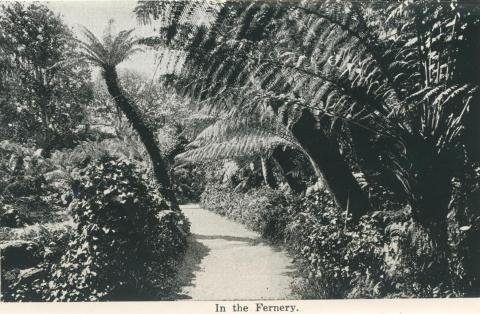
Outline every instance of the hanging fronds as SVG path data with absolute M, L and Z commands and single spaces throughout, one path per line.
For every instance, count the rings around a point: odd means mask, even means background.
M 203 146 L 193 149 L 181 154 L 176 157 L 176 161 L 191 162 L 197 163 L 222 159 L 233 159 L 242 157 L 261 156 L 270 154 L 272 150 L 279 146 L 294 146 L 292 143 L 279 136 L 268 136 L 252 134 L 240 137 L 234 137 L 227 141 L 215 143 L 206 144 Z
M 136 38 L 132 36 L 133 28 L 132 30 L 122 31 L 115 35 L 109 33 L 101 40 L 94 35 L 91 31 L 84 27 L 84 36 L 86 37 L 86 41 L 78 41 L 82 50 L 82 55 L 84 59 L 92 63 L 105 69 L 114 67 L 128 58 L 135 53 L 142 50 L 141 48 L 137 46 L 138 42 Z
M 302 151 L 302 148 L 291 134 L 289 130 L 275 120 L 269 119 L 260 120 L 251 118 L 247 119 L 232 119 L 232 117 L 228 117 L 217 121 L 199 133 L 195 139 L 187 147 L 187 151 L 177 157 L 177 161 L 192 162 L 202 162 L 221 159 L 227 159 L 254 156 L 263 156 L 271 154 L 272 151 L 279 146 L 288 147 Z
M 341 137 L 359 127 L 367 131 L 370 143 L 389 143 L 389 145 L 373 145 L 371 149 L 382 166 L 393 173 L 408 195 L 418 199 L 417 191 L 422 189 L 420 181 L 428 172 L 429 163 L 455 157 L 454 151 L 460 150 L 464 131 L 464 121 L 471 111 L 472 100 L 479 95 L 477 74 L 463 61 L 478 33 L 479 18 L 468 4 L 455 1 L 430 3 L 426 1 L 326 1 L 273 2 L 261 1 L 244 2 L 230 1 L 208 5 L 215 8 L 211 24 L 195 25 L 187 10 L 173 25 L 178 29 L 169 46 L 185 50 L 187 57 L 175 83 L 177 90 L 203 106 L 242 116 L 258 114 L 260 109 L 274 113 L 288 130 L 295 122 L 299 112 L 309 110 L 317 119 L 317 127 L 328 130 L 332 136 Z M 197 12 L 207 9 L 196 3 Z M 173 12 L 165 9 L 164 13 L 173 18 Z M 169 39 L 163 30 L 159 37 Z M 156 13 L 148 13 L 154 20 Z M 188 36 L 180 34 L 188 31 Z

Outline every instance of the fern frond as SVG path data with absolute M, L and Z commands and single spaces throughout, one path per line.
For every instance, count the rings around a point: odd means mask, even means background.
M 231 159 L 243 157 L 248 157 L 266 155 L 270 153 L 274 149 L 279 146 L 295 146 L 294 144 L 278 136 L 271 136 L 267 137 L 263 135 L 247 135 L 240 137 L 235 137 L 227 141 L 217 143 L 213 143 L 190 150 L 177 156 L 176 160 L 184 162 L 196 162 L 194 163 L 223 159 Z
M 86 41 L 77 40 L 82 50 L 82 55 L 84 59 L 100 67 L 105 68 L 113 67 L 124 61 L 137 52 L 143 50 L 137 46 L 138 40 L 132 36 L 133 29 L 119 32 L 115 37 L 111 34 L 105 38 L 103 42 L 99 39 L 88 29 L 84 28 L 83 32 L 86 39 Z

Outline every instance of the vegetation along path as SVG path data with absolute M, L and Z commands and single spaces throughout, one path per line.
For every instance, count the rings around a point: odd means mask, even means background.
M 180 288 L 176 298 L 181 299 L 205 300 L 266 299 L 287 299 L 291 297 L 290 285 L 294 271 L 294 266 L 291 259 L 285 251 L 264 242 L 259 234 L 248 230 L 240 224 L 203 209 L 197 205 L 186 205 L 180 207 L 191 223 L 191 230 L 192 234 L 189 240 L 189 248 L 183 265 L 180 271 Z

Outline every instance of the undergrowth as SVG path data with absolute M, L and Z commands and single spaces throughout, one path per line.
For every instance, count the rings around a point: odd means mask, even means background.
M 153 192 L 151 187 L 143 181 L 132 165 L 125 161 L 109 157 L 104 157 L 80 171 L 74 185 L 74 199 L 71 208 L 76 228 L 74 232 L 66 234 L 58 233 L 47 233 L 40 237 L 41 242 L 59 241 L 65 245 L 56 247 L 56 252 L 49 252 L 39 266 L 45 274 L 42 279 L 38 279 L 27 285 L 11 286 L 4 295 L 5 300 L 26 301 L 74 301 L 160 299 L 168 293 L 177 265 L 186 248 L 186 237 L 189 231 L 189 223 L 180 212 L 170 210 L 164 201 Z

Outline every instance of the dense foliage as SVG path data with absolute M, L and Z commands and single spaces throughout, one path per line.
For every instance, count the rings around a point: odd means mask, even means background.
M 170 293 L 177 267 L 185 251 L 189 224 L 176 205 L 175 196 L 166 203 L 168 195 L 157 190 L 171 178 L 166 169 L 159 178 L 157 164 L 151 162 L 151 148 L 166 148 L 163 157 L 170 162 L 184 144 L 175 123 L 166 124 L 165 116 L 174 116 L 185 109 L 178 101 L 173 105 L 176 96 L 157 89 L 158 85 L 130 72 L 122 73 L 119 79 L 128 89 L 116 92 L 135 101 L 130 107 L 139 114 L 132 122 L 130 111 L 123 111 L 111 94 L 111 79 L 102 85 L 94 77 L 87 61 L 93 61 L 109 70 L 138 50 L 130 31 L 123 32 L 114 40 L 110 31 L 102 40 L 111 53 L 107 57 L 101 51 L 94 60 L 91 53 L 98 47 L 95 36 L 87 30 L 85 36 L 94 44 L 90 48 L 77 38 L 75 33 L 47 5 L 12 2 L 0 6 L 0 244 L 8 249 L 2 252 L 2 299 L 10 301 L 54 301 L 160 299 Z M 195 197 L 186 186 L 191 179 L 179 184 L 179 192 L 187 202 Z M 121 89 L 115 72 L 114 78 L 115 88 Z M 150 142 L 145 145 L 145 133 L 150 135 Z M 138 132 L 138 120 L 142 124 L 143 132 Z M 173 185 L 166 188 L 172 192 Z
M 27 224 L 42 222 L 51 222 L 61 220 L 61 210 L 67 204 L 68 198 L 68 193 L 63 193 L 69 189 L 57 184 L 54 180 L 48 180 L 50 173 L 57 169 L 51 159 L 41 156 L 42 149 L 36 149 L 32 146 L 28 146 L 9 141 L 0 141 L 0 172 L 1 176 L 0 183 L 0 214 L 5 214 L 10 211 L 17 216 L 17 227 L 21 227 Z M 0 221 L 1 226 L 7 227 L 12 226 L 7 219 Z
M 168 290 L 169 280 L 174 273 L 175 263 L 185 250 L 188 231 L 188 223 L 180 213 L 170 210 L 163 200 L 153 197 L 151 192 L 134 171 L 131 164 L 111 158 L 104 158 L 81 171 L 79 175 L 72 208 L 76 231 L 71 237 L 66 251 L 60 257 L 58 263 L 47 263 L 43 266 L 49 274 L 48 279 L 34 283 L 34 287 L 19 287 L 13 296 L 16 300 L 31 299 L 64 301 L 145 299 L 158 298 Z M 33 296 L 27 293 L 38 293 Z
M 202 195 L 202 203 L 205 208 L 219 214 L 244 224 L 253 230 L 259 232 L 264 237 L 270 240 L 275 241 L 283 240 L 283 231 L 285 228 L 286 198 L 281 194 L 266 187 L 262 187 L 257 190 L 250 190 L 245 193 L 239 193 L 221 185 L 208 185 Z
M 92 99 L 92 92 L 90 84 L 90 71 L 84 63 L 78 62 L 78 46 L 73 38 L 70 30 L 61 19 L 43 5 L 31 4 L 26 6 L 19 3 L 3 4 L 0 11 L 0 54 L 2 66 L 0 77 L 0 87 L 2 91 L 0 95 L 0 139 L 12 139 L 22 142 L 32 142 L 47 150 L 55 147 L 72 146 L 78 141 L 79 133 L 86 107 Z

